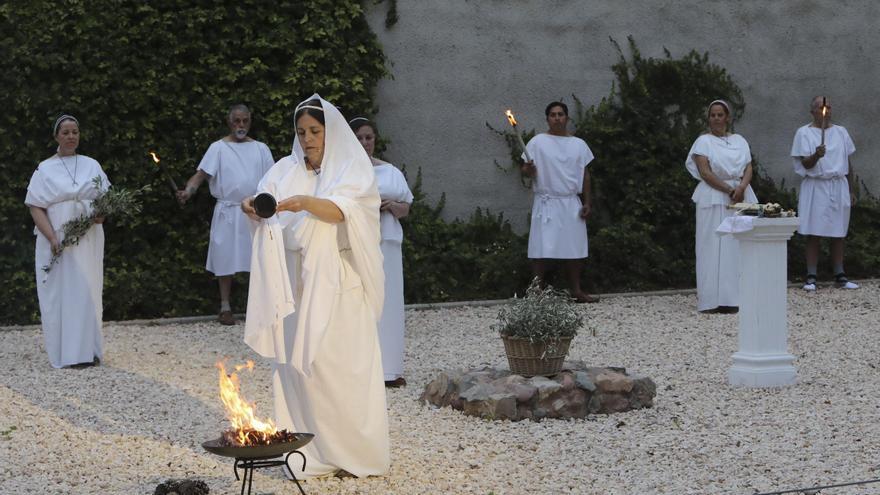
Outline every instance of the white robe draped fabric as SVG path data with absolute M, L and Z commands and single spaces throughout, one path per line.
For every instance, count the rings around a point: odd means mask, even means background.
M 739 279 L 738 243 L 732 235 L 719 235 L 716 230 L 725 218 L 734 213 L 725 207 L 731 202 L 729 196 L 723 192 L 713 188 L 701 178 L 693 156 L 698 155 L 706 157 L 713 173 L 731 187 L 738 185 L 747 166 L 751 161 L 750 148 L 745 139 L 737 134 L 721 137 L 706 133 L 697 139 L 688 153 L 686 168 L 693 177 L 700 181 L 693 194 L 692 199 L 696 205 L 696 231 L 695 240 L 698 310 L 702 311 L 724 306 L 739 306 Z M 748 186 L 744 195 L 744 202 L 758 202 L 752 188 Z
M 222 276 L 249 271 L 251 260 L 251 235 L 247 216 L 240 210 L 240 204 L 243 199 L 254 195 L 259 181 L 274 163 L 270 150 L 264 143 L 257 141 L 249 141 L 240 143 L 219 140 L 211 144 L 197 168 L 210 176 L 208 182 L 211 193 L 216 199 L 210 230 L 210 238 L 206 266 L 208 271 L 218 276 Z
M 270 193 L 279 200 L 296 195 L 310 195 L 332 201 L 344 213 L 344 221 L 338 224 L 325 223 L 307 212 L 283 212 L 256 228 L 246 327 L 244 341 L 258 353 L 274 362 L 273 383 L 276 422 L 279 428 L 316 434 L 314 440 L 302 449 L 308 460 L 304 473 L 295 468 L 297 477 L 321 476 L 343 469 L 359 477 L 385 473 L 391 462 L 382 364 L 376 325 L 383 307 L 384 276 L 380 242 L 379 213 L 380 200 L 371 161 L 337 109 L 321 99 L 325 117 L 325 151 L 319 176 L 304 166 L 302 148 L 296 138 L 293 155 L 280 160 L 261 181 L 258 190 Z M 273 271 L 286 269 L 287 277 L 278 277 Z
M 798 215 L 800 219 L 798 232 L 803 235 L 810 235 L 839 238 L 846 237 L 850 218 L 851 200 L 848 180 L 849 164 L 849 156 L 855 152 L 855 146 L 847 130 L 841 126 L 833 125 L 826 129 L 825 136 L 826 153 L 812 169 L 805 169 L 800 158 L 810 156 L 821 143 L 821 128 L 805 125 L 796 131 L 791 150 L 795 172 L 803 178 L 799 193 Z
M 528 258 L 533 259 L 547 258 L 552 259 L 581 259 L 588 257 L 588 238 L 586 221 L 580 217 L 581 199 L 585 169 L 594 157 L 586 142 L 579 138 L 571 136 L 558 136 L 542 133 L 532 138 L 526 147 L 537 168 L 537 175 L 533 182 L 533 198 L 528 248 Z
M 390 212 L 385 211 L 380 214 L 381 234 L 381 249 L 384 261 L 385 285 L 385 293 L 384 306 L 378 327 L 384 377 L 386 381 L 394 380 L 404 375 L 405 329 L 402 253 L 401 246 L 403 238 L 403 231 L 399 220 Z M 374 166 L 380 196 L 382 200 L 390 200 L 412 204 L 413 196 L 402 172 L 391 164 L 384 163 Z
M 51 365 L 56 368 L 82 363 L 91 363 L 95 357 L 103 359 L 102 324 L 103 256 L 104 235 L 102 224 L 94 224 L 77 244 L 66 248 L 48 274 L 42 269 L 52 258 L 51 246 L 47 238 L 36 229 L 35 270 L 44 341 Z M 62 159 L 54 157 L 41 162 L 32 177 L 27 190 L 25 204 L 46 209 L 52 227 L 59 242 L 63 240 L 63 224 L 90 212 L 92 200 L 100 193 L 91 180 L 100 176 L 104 190 L 111 184 L 97 161 L 83 155 Z

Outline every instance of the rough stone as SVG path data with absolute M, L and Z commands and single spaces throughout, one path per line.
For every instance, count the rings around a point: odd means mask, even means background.
M 630 392 L 633 387 L 633 382 L 631 378 L 619 372 L 612 371 L 600 373 L 595 380 L 596 385 L 601 391 L 606 393 L 621 392 Z
M 567 362 L 562 372 L 552 377 L 535 376 L 529 378 L 512 374 L 507 370 L 499 370 L 488 368 L 470 371 L 461 370 L 439 373 L 436 378 L 427 384 L 420 398 L 424 402 L 440 407 L 451 407 L 466 414 L 486 419 L 537 420 L 548 418 L 583 418 L 590 414 L 607 414 L 648 407 L 652 407 L 656 389 L 654 382 L 648 377 L 627 375 L 624 368 L 613 368 L 587 367 L 583 362 Z

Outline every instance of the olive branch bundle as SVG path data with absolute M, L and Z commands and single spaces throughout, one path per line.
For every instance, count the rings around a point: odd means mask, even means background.
M 64 236 L 58 251 L 54 253 L 49 263 L 42 268 L 44 272 L 48 273 L 60 257 L 66 247 L 77 245 L 82 237 L 88 233 L 96 218 L 113 216 L 126 217 L 133 216 L 141 212 L 141 204 L 137 197 L 140 191 L 121 188 L 109 187 L 106 191 L 102 191 L 103 181 L 101 177 L 95 177 L 91 180 L 100 194 L 92 201 L 92 212 L 78 217 L 65 223 L 62 228 Z

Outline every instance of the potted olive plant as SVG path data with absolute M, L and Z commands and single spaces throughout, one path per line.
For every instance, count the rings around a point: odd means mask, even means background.
M 542 288 L 536 279 L 532 282 L 523 298 L 515 298 L 511 304 L 503 306 L 498 312 L 497 322 L 491 327 L 499 332 L 503 340 L 511 372 L 525 376 L 550 376 L 560 372 L 572 339 L 585 321 L 567 295 L 548 286 Z

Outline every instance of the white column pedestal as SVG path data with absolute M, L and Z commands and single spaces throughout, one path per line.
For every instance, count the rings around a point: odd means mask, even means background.
M 730 385 L 753 387 L 776 387 L 794 384 L 796 380 L 796 370 L 793 364 L 794 356 L 788 353 L 787 336 L 787 242 L 798 226 L 799 218 L 755 218 L 753 230 L 734 234 L 739 242 L 740 275 L 739 292 L 739 351 L 733 354 L 733 364 L 727 373 Z

